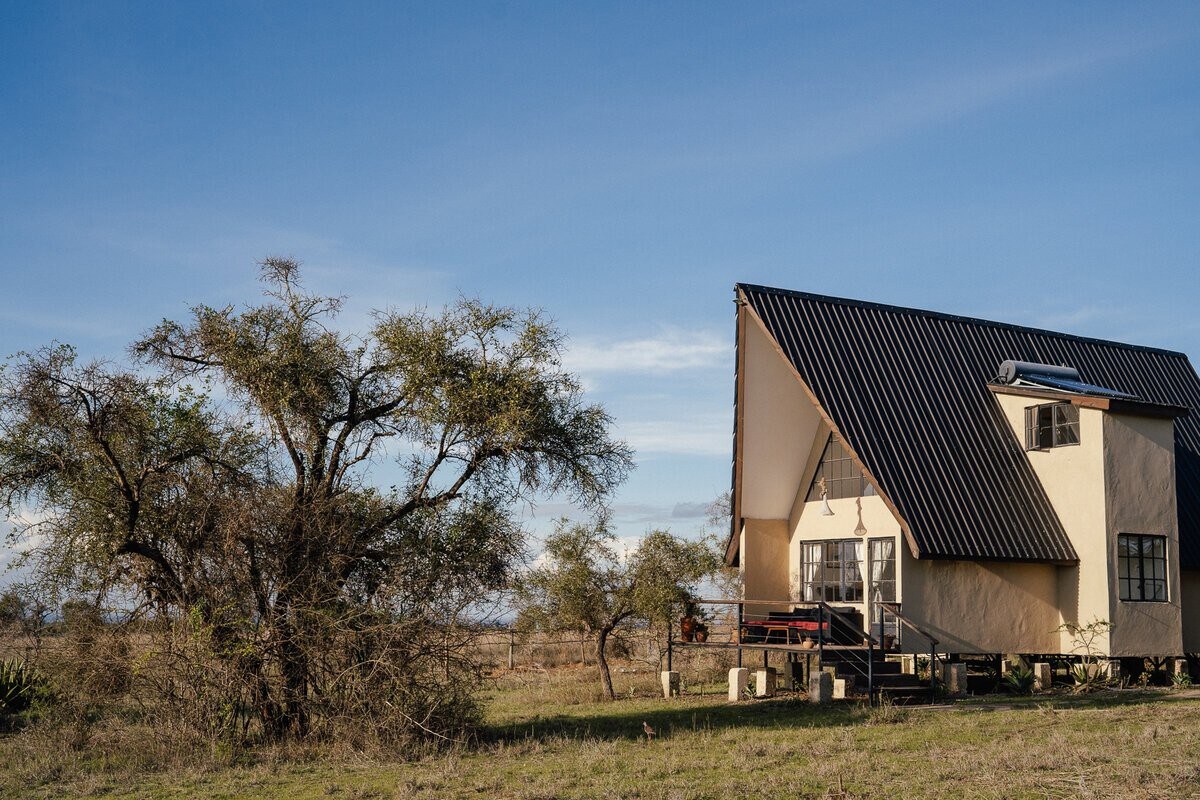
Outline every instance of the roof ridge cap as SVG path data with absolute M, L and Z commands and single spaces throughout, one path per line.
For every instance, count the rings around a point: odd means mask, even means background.
M 914 314 L 957 322 L 961 322 L 1065 338 L 1081 342 L 1113 346 L 1136 351 L 1147 352 L 1182 358 L 1190 364 L 1187 354 L 1181 351 L 1080 335 L 1031 326 L 925 309 L 821 294 L 748 283 L 738 282 L 734 288 L 764 293 L 797 297 L 802 299 L 862 308 L 870 308 L 884 311 Z

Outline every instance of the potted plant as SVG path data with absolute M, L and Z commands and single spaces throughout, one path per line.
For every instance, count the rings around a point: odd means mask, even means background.
M 708 626 L 702 622 L 697 622 L 695 625 L 695 640 L 698 642 L 703 643 L 707 641 L 709 633 Z
M 691 642 L 695 639 L 696 628 L 699 623 L 696 616 L 696 604 L 689 600 L 684 602 L 684 613 L 680 620 L 680 627 L 681 637 L 684 642 Z

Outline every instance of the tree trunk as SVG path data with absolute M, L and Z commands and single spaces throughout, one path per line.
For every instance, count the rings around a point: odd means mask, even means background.
M 306 737 L 309 730 L 309 713 L 308 690 L 310 677 L 308 655 L 300 640 L 302 633 L 296 621 L 286 618 L 290 611 L 277 609 L 279 616 L 271 636 L 276 641 L 275 652 L 281 680 L 280 693 L 274 704 L 276 713 L 272 733 L 274 738 L 283 739 L 288 738 L 296 740 Z
M 608 637 L 612 630 L 611 626 L 600 629 L 597 634 L 596 647 L 596 654 L 603 692 L 608 700 L 615 700 L 615 694 L 612 683 L 611 675 L 606 656 L 606 645 Z

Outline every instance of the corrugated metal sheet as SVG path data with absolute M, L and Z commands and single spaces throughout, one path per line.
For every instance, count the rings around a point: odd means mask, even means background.
M 1085 381 L 1123 391 L 1153 403 L 1183 407 L 1193 412 L 1175 420 L 1181 563 L 1186 568 L 1200 568 L 1200 412 L 1200 379 L 1184 354 L 950 315 L 742 284 L 741 291 L 844 436 L 907 523 L 921 557 L 1069 562 L 1078 559 L 1041 485 L 988 387 L 1002 361 L 1012 359 L 1076 367 Z

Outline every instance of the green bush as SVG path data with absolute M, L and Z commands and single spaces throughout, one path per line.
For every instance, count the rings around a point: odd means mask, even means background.
M 0 716 L 16 714 L 28 709 L 34 698 L 38 683 L 33 671 L 22 662 L 15 659 L 0 661 Z

